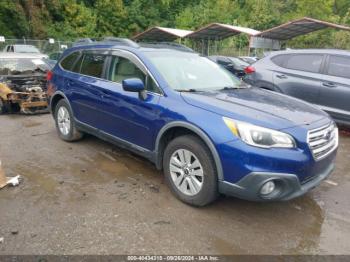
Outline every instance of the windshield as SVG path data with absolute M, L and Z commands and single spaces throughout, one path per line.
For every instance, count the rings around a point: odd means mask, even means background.
M 241 87 L 241 83 L 239 79 L 235 77 L 226 70 L 221 68 L 220 66 L 208 59 L 197 54 L 180 52 L 150 52 L 146 54 L 160 72 L 161 74 L 168 83 L 172 89 L 179 90 L 184 90 L 205 91 L 216 90 L 226 88 L 236 88 Z
M 17 58 L 12 58 L 8 59 L 1 59 L 0 62 L 0 75 L 28 75 L 38 73 L 44 73 L 49 70 L 50 70 L 50 66 L 41 59 L 18 58 Z
M 15 47 L 15 51 L 21 53 L 40 53 L 38 49 L 36 47 L 29 45 L 16 45 Z

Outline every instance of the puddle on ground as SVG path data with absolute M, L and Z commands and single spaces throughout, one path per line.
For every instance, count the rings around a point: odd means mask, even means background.
M 208 216 L 216 218 L 217 227 L 212 230 L 211 234 L 203 237 L 210 240 L 210 244 L 214 249 L 214 253 L 225 254 L 246 254 L 249 252 L 256 254 L 270 254 L 278 250 L 282 250 L 286 254 L 302 254 L 317 253 L 319 249 L 320 238 L 324 219 L 324 211 L 312 197 L 307 195 L 299 199 L 290 202 L 274 203 L 255 203 L 247 201 L 239 200 L 229 197 L 223 198 L 205 210 L 203 215 L 196 219 L 198 223 L 209 225 Z M 254 251 L 244 249 L 247 243 L 255 247 Z M 220 228 L 220 225 L 226 225 L 225 229 Z
M 243 250 L 237 246 L 231 241 L 233 240 L 227 241 L 218 237 L 214 237 L 214 238 L 211 243 L 213 244 L 211 245 L 215 251 L 216 254 L 224 255 L 237 254 L 243 254 L 247 252 Z
M 296 247 L 289 250 L 289 254 L 300 254 L 313 253 L 317 253 L 319 245 L 322 228 L 324 222 L 325 216 L 324 212 L 321 208 L 316 202 L 316 201 L 311 198 L 305 197 L 304 210 L 301 217 L 298 220 L 300 224 L 299 227 L 301 227 L 300 232 L 300 238 L 297 243 Z
M 23 177 L 23 183 L 32 183 L 36 185 L 36 187 L 29 187 L 33 194 L 34 193 L 38 193 L 42 194 L 44 192 L 51 194 L 55 193 L 56 190 L 58 186 L 58 182 L 54 177 L 56 176 L 51 172 L 55 172 L 54 168 L 50 169 L 51 174 L 46 171 L 46 170 L 41 168 L 37 166 L 31 166 L 30 167 L 28 163 L 24 164 L 18 164 L 13 172 L 22 176 L 20 177 Z
M 162 174 L 155 167 L 153 164 L 145 160 L 125 151 L 117 149 L 97 152 L 94 156 L 81 156 L 77 157 L 84 163 L 72 166 L 72 172 L 80 174 L 80 178 L 95 182 L 111 182 L 115 180 L 128 181 L 137 179 L 141 176 L 147 176 L 147 179 L 154 178 Z

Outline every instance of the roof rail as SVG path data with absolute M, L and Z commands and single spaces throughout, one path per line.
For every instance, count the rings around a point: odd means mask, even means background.
M 96 45 L 111 44 L 127 46 L 135 47 L 139 47 L 139 45 L 135 42 L 129 39 L 124 38 L 110 37 L 106 37 L 101 40 L 100 41 L 96 39 L 86 38 L 79 39 L 74 42 L 73 45 L 74 46 L 87 45 Z
M 90 38 L 84 38 L 76 40 L 73 44 L 73 46 L 77 46 L 87 44 L 95 42 Z
M 139 42 L 140 46 L 144 47 L 159 48 L 164 48 L 173 49 L 181 51 L 190 52 L 195 52 L 194 50 L 184 45 L 174 42 Z
M 133 47 L 139 47 L 139 45 L 135 42 L 131 40 L 126 38 L 112 37 L 106 37 L 100 42 L 106 42 L 119 44 Z

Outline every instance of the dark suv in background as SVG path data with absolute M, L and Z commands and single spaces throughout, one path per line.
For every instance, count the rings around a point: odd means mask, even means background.
M 255 63 L 245 71 L 250 73 L 245 77 L 245 81 L 255 86 L 275 91 L 298 98 L 302 99 L 316 105 L 327 112 L 340 124 L 350 125 L 350 52 L 339 50 L 324 50 L 311 49 L 307 50 L 293 50 L 273 52 L 264 58 Z
M 221 66 L 229 71 L 234 75 L 240 78 L 244 76 L 245 76 L 245 68 L 247 68 L 250 64 L 236 57 L 216 56 L 209 56 L 208 58 Z

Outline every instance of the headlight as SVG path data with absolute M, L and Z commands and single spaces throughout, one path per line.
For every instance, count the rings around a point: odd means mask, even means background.
M 253 125 L 248 123 L 233 120 L 229 118 L 223 117 L 225 123 L 232 133 L 242 139 L 246 143 L 250 145 L 259 147 L 268 148 L 291 148 L 295 147 L 295 140 L 289 135 L 285 133 L 270 129 Z

